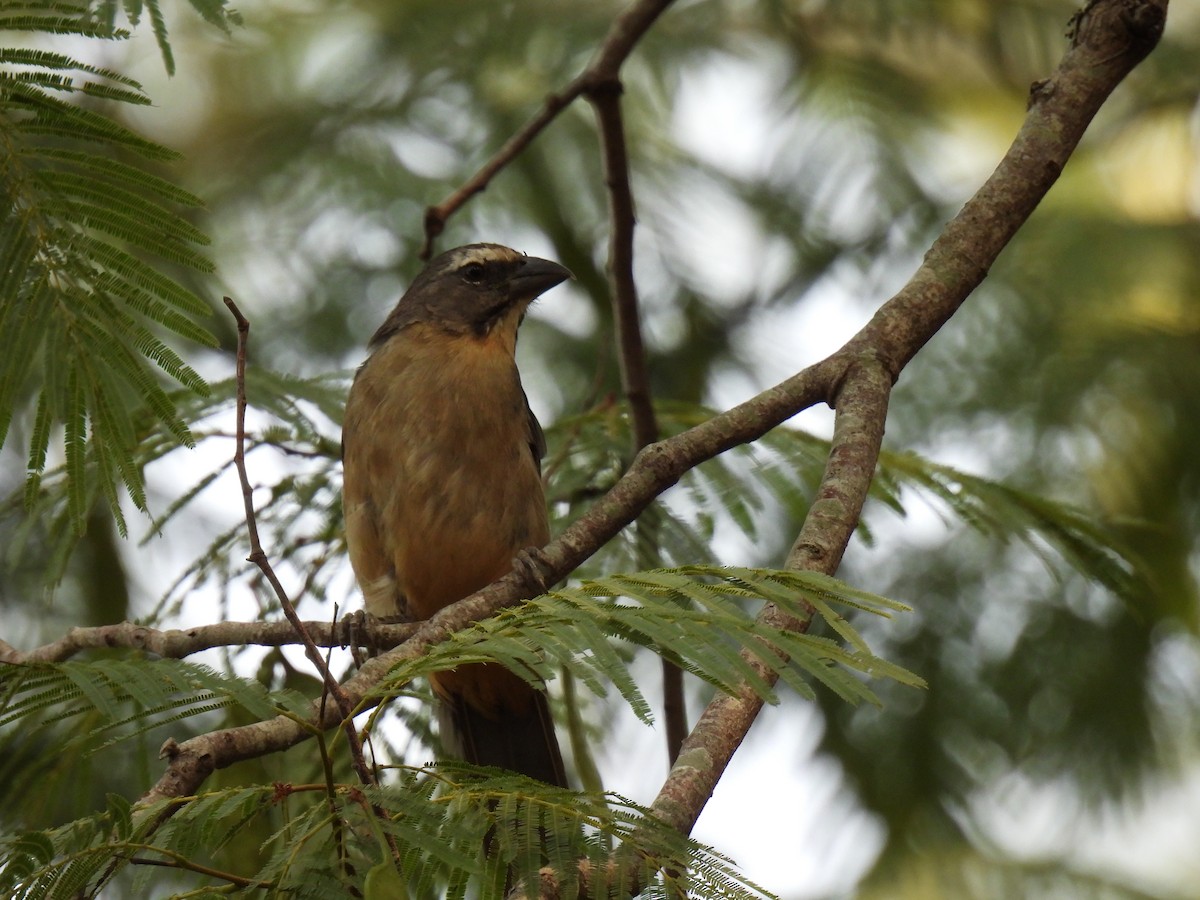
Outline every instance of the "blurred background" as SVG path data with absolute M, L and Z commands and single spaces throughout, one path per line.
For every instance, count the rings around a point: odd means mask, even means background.
M 1104 107 L 1058 184 L 961 312 L 905 371 L 892 402 L 885 444 L 1082 509 L 1119 531 L 1154 576 L 1156 591 L 1137 606 L 1114 598 L 1040 543 L 978 533 L 918 492 L 902 493 L 903 514 L 874 503 L 838 577 L 914 606 L 913 614 L 861 624 L 875 652 L 925 677 L 928 691 L 881 683 L 882 709 L 789 697 L 762 715 L 695 832 L 780 897 L 1200 897 L 1200 613 L 1195 582 L 1200 558 L 1200 117 L 1200 4 L 1175 2 L 1162 44 Z M 654 391 L 662 401 L 727 408 L 833 351 L 907 280 L 938 230 L 991 171 L 1023 118 L 1028 87 L 1057 63 L 1074 4 L 1055 0 L 700 0 L 671 6 L 626 63 L 624 104 L 639 220 L 636 263 Z M 242 26 L 226 37 L 182 5 L 165 7 L 178 72 L 170 78 L 147 26 L 126 44 L 103 44 L 101 63 L 141 80 L 156 104 L 122 116 L 141 133 L 184 153 L 168 172 L 207 203 L 195 220 L 213 237 L 217 276 L 179 275 L 212 303 L 221 352 L 179 349 L 208 378 L 228 378 L 236 334 L 218 298 L 230 293 L 252 322 L 252 364 L 296 376 L 346 375 L 363 359 L 364 343 L 418 269 L 424 207 L 444 198 L 585 65 L 623 3 L 543 0 L 482 4 L 450 0 L 247 3 Z M 605 277 L 608 223 L 593 115 L 577 102 L 451 222 L 438 248 L 484 239 L 562 261 L 577 277 L 533 307 L 518 350 L 527 390 L 543 423 L 566 420 L 620 395 Z M 99 510 L 51 597 L 35 542 L 7 556 L 0 580 L 5 639 L 26 649 L 70 627 L 153 615 L 172 626 L 271 614 L 234 553 L 223 587 L 186 580 L 187 566 L 241 516 L 234 482 L 222 476 L 159 536 L 122 542 Z M 717 501 L 701 562 L 778 567 L 803 517 L 804 491 L 764 494 L 751 536 Z M 596 752 L 606 787 L 648 803 L 667 769 L 660 731 L 639 725 L 615 700 L 588 713 L 604 730 Z M 6 762 L 11 821 L 34 827 L 94 809 L 75 781 L 50 797 L 22 797 L 13 774 L 54 766 L 41 747 Z M 149 467 L 152 512 L 162 514 L 199 473 L 223 464 L 232 444 L 207 442 Z M 358 605 L 348 566 L 333 552 L 299 611 L 316 620 Z M 154 778 L 156 744 L 121 771 L 95 772 L 94 788 L 136 796 Z M 250 461 L 260 484 L 302 483 L 314 462 L 262 449 Z M 236 667 L 292 679 L 302 657 L 243 653 Z M 0 453 L 0 489 L 20 492 L 24 452 L 15 440 Z M 827 435 L 828 411 L 812 411 L 791 424 Z M 0 524 L 0 542 L 26 524 L 11 506 Z M 654 659 L 637 658 L 649 696 L 656 696 Z M 336 414 L 329 415 L 320 436 L 336 457 Z M 710 689 L 689 684 L 693 720 Z M 266 778 L 284 778 L 284 761 L 265 760 Z M 299 558 L 288 586 L 307 585 Z

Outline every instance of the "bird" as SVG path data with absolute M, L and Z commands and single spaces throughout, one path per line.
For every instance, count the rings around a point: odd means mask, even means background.
M 509 573 L 520 555 L 545 546 L 550 536 L 540 469 L 546 446 L 544 432 L 530 408 L 515 360 L 517 332 L 532 301 L 573 276 L 565 266 L 492 243 L 474 243 L 440 253 L 420 272 L 370 340 L 367 357 L 354 376 L 345 411 L 342 446 L 345 531 L 350 560 L 369 615 L 420 621 Z M 561 788 L 568 784 L 545 692 L 498 664 L 466 664 L 431 676 L 442 747 L 451 755 L 472 764 L 509 769 Z

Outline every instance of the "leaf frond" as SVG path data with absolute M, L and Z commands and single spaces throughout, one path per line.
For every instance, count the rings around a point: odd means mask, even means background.
M 136 80 L 56 51 L 0 47 L 0 119 L 3 149 L 0 184 L 14 212 L 0 229 L 0 259 L 5 300 L 0 319 L 0 443 L 31 393 L 36 402 L 25 499 L 33 502 L 46 485 L 44 469 L 57 426 L 62 426 L 66 499 L 70 522 L 80 532 L 94 498 L 103 497 L 124 533 L 118 486 L 143 510 L 146 502 L 130 429 L 123 424 L 145 405 L 177 442 L 190 444 L 187 428 L 155 373 L 155 368 L 194 391 L 206 391 L 205 381 L 155 333 L 161 328 L 211 347 L 216 339 L 196 319 L 209 316 L 208 306 L 160 270 L 162 261 L 210 272 L 213 264 L 198 250 L 209 239 L 177 210 L 198 204 L 198 198 L 140 167 L 108 157 L 115 149 L 156 161 L 173 159 L 176 153 L 137 134 L 100 109 L 78 105 L 75 95 L 82 94 L 120 104 L 145 104 L 149 101 Z M 105 39 L 127 36 L 103 15 L 87 15 L 78 4 L 52 3 L 10 7 L 0 18 L 0 28 Z M 89 356 L 105 365 L 84 365 Z
M 547 678 L 558 663 L 592 688 L 611 683 L 639 716 L 648 721 L 649 708 L 619 655 L 596 650 L 614 639 L 651 649 L 731 695 L 744 682 L 768 703 L 777 701 L 773 689 L 742 657 L 743 649 L 806 695 L 812 694 L 802 675 L 820 682 L 848 702 L 879 702 L 857 674 L 888 678 L 913 686 L 924 685 L 919 677 L 870 653 L 863 638 L 830 606 L 846 599 L 851 607 L 883 615 L 908 609 L 901 603 L 842 586 L 836 579 L 790 571 L 692 566 L 606 576 L 550 592 L 458 633 L 423 656 L 397 665 L 379 691 L 384 694 L 420 675 L 471 662 L 498 662 L 535 684 Z M 816 611 L 850 647 L 821 637 L 761 624 L 744 610 L 745 600 L 772 602 L 789 615 L 805 620 Z

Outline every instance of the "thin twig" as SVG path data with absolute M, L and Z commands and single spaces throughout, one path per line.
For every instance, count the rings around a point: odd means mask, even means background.
M 608 188 L 611 231 L 608 267 L 622 388 L 630 407 L 635 454 L 659 439 L 660 435 L 654 409 L 640 319 L 639 303 L 633 269 L 636 216 L 630 180 L 628 149 L 621 105 L 620 69 L 638 39 L 666 7 L 647 3 L 630 11 L 629 20 L 619 21 L 590 65 L 590 82 L 585 93 L 596 114 L 601 141 L 604 180 Z M 661 661 L 663 680 L 663 718 L 668 759 L 673 765 L 688 731 L 682 669 L 666 658 Z M 647 530 L 639 544 L 647 557 L 657 557 L 657 536 L 650 521 L 638 526 Z
M 225 296 L 224 301 L 237 322 L 238 342 L 236 365 L 236 440 L 235 461 L 241 484 L 251 548 L 250 560 L 256 564 L 273 589 L 289 622 L 302 639 L 306 655 L 321 674 L 323 683 L 319 719 L 324 721 L 324 704 L 326 695 L 334 697 L 341 719 L 341 727 L 346 736 L 353 769 L 363 785 L 377 785 L 374 773 L 366 763 L 361 741 L 353 721 L 354 703 L 333 676 L 326 661 L 313 641 L 269 562 L 259 540 L 251 488 L 245 463 L 245 414 L 247 406 L 245 379 L 246 356 L 250 323 L 242 314 L 232 299 Z M 386 831 L 384 836 L 396 866 L 400 863 L 399 847 L 393 834 Z M 380 819 L 386 821 L 389 815 L 379 804 L 370 804 L 370 810 Z
M 659 434 L 654 408 L 640 319 L 639 302 L 633 268 L 636 216 L 631 186 L 627 143 L 621 106 L 622 87 L 618 72 L 598 72 L 586 95 L 595 112 L 601 139 L 604 178 L 608 189 L 611 234 L 609 247 L 608 272 L 615 325 L 622 388 L 629 405 L 635 453 L 658 440 Z M 665 656 L 661 661 L 663 692 L 663 716 L 668 764 L 674 765 L 688 731 L 683 670 Z M 644 568 L 658 564 L 658 535 L 652 519 L 643 519 L 639 524 L 639 564 Z
M 549 95 L 538 113 L 518 132 L 501 146 L 499 150 L 470 178 L 440 203 L 426 208 L 424 219 L 425 240 L 419 252 L 419 258 L 426 261 L 432 257 L 435 240 L 442 232 L 448 219 L 474 196 L 484 191 L 494 176 L 521 153 L 537 136 L 548 125 L 582 93 L 585 85 L 578 78 L 561 93 Z
M 435 239 L 443 232 L 447 220 L 473 197 L 486 189 L 492 179 L 511 162 L 565 109 L 589 88 L 596 72 L 614 72 L 661 13 L 671 4 L 672 0 L 640 0 L 617 17 L 603 41 L 600 49 L 589 66 L 560 92 L 547 96 L 541 109 L 525 126 L 514 135 L 471 177 L 441 202 L 426 209 L 424 220 L 425 239 L 419 254 L 421 259 L 427 260 L 432 256 Z
M 362 746 L 353 722 L 354 705 L 335 679 L 273 569 L 261 545 L 253 502 L 253 493 L 245 463 L 245 417 L 247 406 L 245 376 L 248 336 L 250 324 L 232 299 L 226 296 L 223 301 L 236 320 L 238 335 L 236 366 L 236 438 L 234 459 L 241 485 L 251 549 L 248 559 L 258 567 L 272 588 L 288 621 L 302 640 L 306 655 L 320 674 L 325 689 L 333 698 L 341 716 L 356 773 L 363 784 L 376 784 L 375 779 L 363 756 Z
M 615 80 L 592 84 L 587 96 L 595 111 L 600 131 L 605 182 L 608 188 L 610 222 L 612 231 L 609 246 L 608 270 L 612 299 L 622 387 L 630 406 L 635 452 L 657 440 L 659 435 L 652 399 L 640 320 L 639 301 L 633 272 L 635 213 L 630 181 L 629 163 L 620 101 L 621 83 Z
M 197 863 L 179 854 L 173 854 L 163 848 L 146 846 L 146 850 L 170 855 L 168 860 L 159 860 L 142 857 L 131 857 L 128 862 L 133 865 L 168 868 L 192 872 L 211 878 L 227 882 L 237 887 L 245 888 L 269 889 L 274 886 L 269 882 L 248 878 Z

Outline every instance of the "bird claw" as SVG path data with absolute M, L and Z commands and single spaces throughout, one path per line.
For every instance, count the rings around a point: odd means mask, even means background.
M 537 594 L 543 594 L 549 592 L 550 586 L 546 579 L 545 570 L 551 566 L 541 548 L 529 547 L 516 552 L 513 562 L 513 569 L 521 578 L 526 585 L 536 589 Z
M 377 618 L 365 610 L 361 609 L 345 615 L 340 622 L 339 637 L 341 645 L 349 647 L 356 666 L 361 666 L 367 657 L 374 656 L 377 650 L 373 641 L 373 628 L 378 622 Z M 365 657 L 362 651 L 365 647 L 367 652 Z

